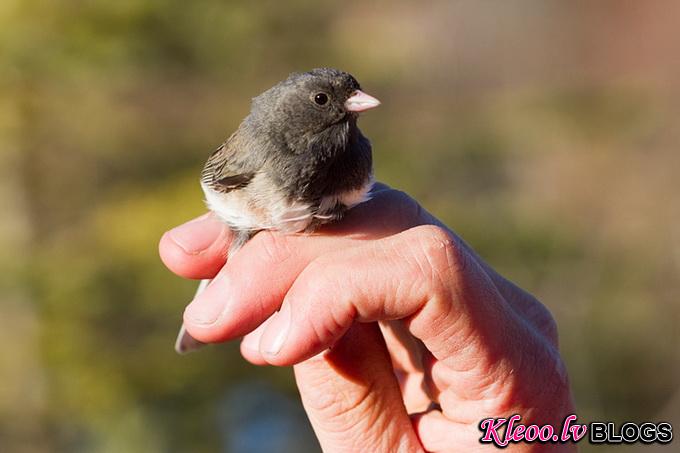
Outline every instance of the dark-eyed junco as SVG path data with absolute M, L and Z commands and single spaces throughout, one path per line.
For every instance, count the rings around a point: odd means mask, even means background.
M 310 231 L 322 224 L 340 219 L 346 210 L 366 200 L 373 182 L 371 144 L 356 126 L 358 113 L 378 106 L 380 102 L 362 91 L 354 76 L 336 69 L 322 68 L 303 73 L 293 73 L 286 79 L 253 99 L 250 112 L 237 129 L 209 158 L 202 172 L 201 183 L 208 207 L 235 232 L 229 252 L 230 256 L 259 231 L 272 229 L 287 232 Z M 180 354 L 194 350 L 203 344 L 190 336 L 182 325 L 175 347 Z M 205 279 L 196 291 L 198 295 L 210 282 Z

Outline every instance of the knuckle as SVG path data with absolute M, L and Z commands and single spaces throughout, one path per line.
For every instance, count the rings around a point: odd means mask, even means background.
M 447 245 L 453 242 L 452 235 L 444 228 L 434 225 L 423 225 L 413 228 L 413 231 L 422 246 L 429 248 L 441 248 L 443 245 Z
M 461 245 L 454 235 L 445 229 L 441 227 L 433 225 L 424 225 L 412 229 L 414 237 L 413 242 L 416 248 L 415 252 L 416 258 L 422 262 L 421 268 L 429 268 L 429 273 L 436 276 L 440 276 L 449 274 L 453 271 L 458 272 L 464 269 L 466 266 L 467 255 Z

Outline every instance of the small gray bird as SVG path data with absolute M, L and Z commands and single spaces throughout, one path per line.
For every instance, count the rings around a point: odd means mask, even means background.
M 253 99 L 250 113 L 231 136 L 210 155 L 201 175 L 201 184 L 209 208 L 233 230 L 234 236 L 229 253 L 230 257 L 260 230 L 277 230 L 288 233 L 310 231 L 323 224 L 339 220 L 348 209 L 366 200 L 373 183 L 371 144 L 357 126 L 358 113 L 378 106 L 381 102 L 362 91 L 354 76 L 336 69 L 320 68 L 304 73 L 293 73 L 286 79 Z M 204 345 L 190 336 L 183 325 L 174 346 L 178 353 L 187 353 Z M 206 288 L 211 280 L 203 280 L 199 286 L 197 295 Z

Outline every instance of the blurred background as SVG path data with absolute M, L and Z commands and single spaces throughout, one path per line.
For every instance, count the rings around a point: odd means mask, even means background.
M 205 211 L 197 178 L 207 155 L 231 133 L 248 111 L 250 99 L 291 72 L 332 65 L 353 73 L 384 105 L 361 118 L 361 128 L 374 144 L 377 178 L 413 195 L 460 234 L 501 272 L 539 297 L 553 311 L 560 328 L 561 348 L 570 372 L 580 420 L 672 421 L 680 428 L 680 154 L 680 3 L 671 1 L 548 1 L 362 2 L 297 1 L 284 2 L 168 1 L 4 0 L 0 4 L 0 222 L 0 449 L 4 452 L 87 451 L 108 452 L 319 451 L 298 403 L 290 369 L 255 368 L 241 358 L 236 344 L 225 344 L 183 358 L 174 353 L 173 344 L 183 309 L 197 285 L 171 275 L 158 260 L 156 243 L 165 230 Z

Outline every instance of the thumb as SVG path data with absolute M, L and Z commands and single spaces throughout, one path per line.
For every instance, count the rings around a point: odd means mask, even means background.
M 382 336 L 376 323 L 364 324 L 355 323 L 331 349 L 295 366 L 295 376 L 305 409 L 324 452 L 386 451 L 401 452 L 419 452 L 423 451 L 402 401 L 401 395 Z

